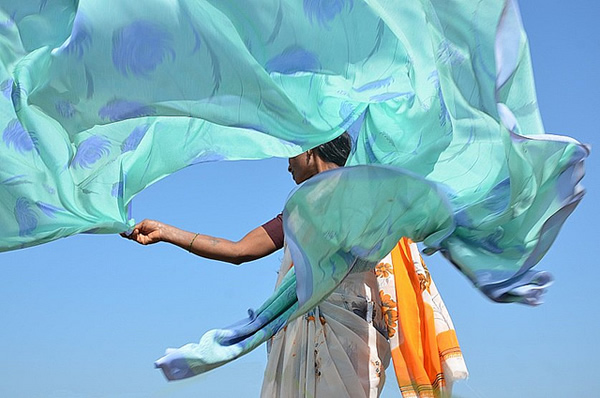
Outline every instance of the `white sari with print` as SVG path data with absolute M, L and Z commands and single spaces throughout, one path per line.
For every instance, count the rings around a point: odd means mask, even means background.
M 382 315 L 376 276 L 373 271 L 349 275 L 344 281 L 328 298 L 313 310 L 305 315 L 294 320 L 274 336 L 271 341 L 268 361 L 261 393 L 261 398 L 323 398 L 327 397 L 346 398 L 377 398 L 381 392 L 385 381 L 385 370 L 390 361 L 390 348 L 386 336 L 386 327 Z M 291 258 L 286 248 L 280 271 L 280 280 L 291 267 Z

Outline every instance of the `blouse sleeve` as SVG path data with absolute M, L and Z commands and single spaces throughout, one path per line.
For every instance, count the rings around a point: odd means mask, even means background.
M 283 248 L 284 237 L 282 217 L 282 212 L 275 217 L 271 220 L 261 226 L 265 229 L 265 230 L 275 245 L 277 249 Z

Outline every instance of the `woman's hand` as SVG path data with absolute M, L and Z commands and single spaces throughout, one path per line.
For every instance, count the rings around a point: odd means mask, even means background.
M 122 232 L 121 236 L 138 242 L 143 245 L 147 245 L 156 243 L 164 240 L 165 230 L 168 226 L 157 221 L 153 220 L 148 220 L 146 219 L 134 226 L 132 233 L 129 236 Z

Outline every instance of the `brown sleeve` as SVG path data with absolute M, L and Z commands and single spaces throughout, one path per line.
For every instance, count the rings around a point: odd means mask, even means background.
M 276 217 L 261 226 L 265 229 L 265 230 L 275 245 L 278 250 L 283 247 L 284 240 L 284 236 L 282 218 L 282 212 L 276 216 Z

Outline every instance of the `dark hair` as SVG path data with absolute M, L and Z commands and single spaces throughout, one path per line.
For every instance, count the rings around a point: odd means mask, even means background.
M 344 132 L 343 134 L 328 142 L 320 145 L 315 148 L 318 155 L 321 159 L 327 162 L 334 163 L 340 167 L 344 166 L 351 151 L 351 139 L 348 133 Z

